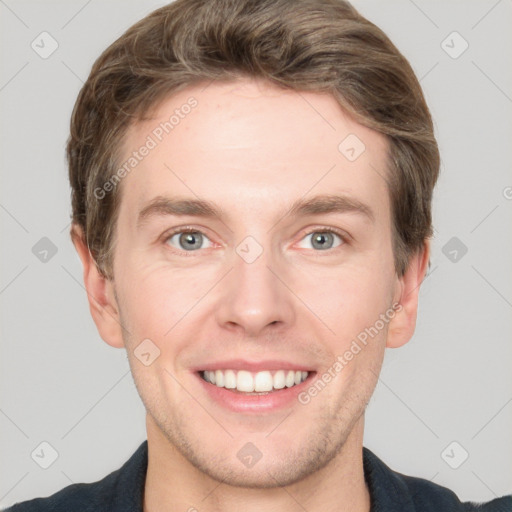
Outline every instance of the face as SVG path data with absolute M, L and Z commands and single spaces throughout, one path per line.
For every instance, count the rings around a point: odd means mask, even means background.
M 125 330 L 98 324 L 104 340 L 115 346 L 125 346 L 136 385 L 148 413 L 148 431 L 173 446 L 191 465 L 215 479 L 237 486 L 262 487 L 281 485 L 294 483 L 333 461 L 362 420 L 365 407 L 375 387 L 385 347 L 405 313 L 392 310 L 402 297 L 404 281 L 394 272 L 390 205 L 386 180 L 386 138 L 348 118 L 331 95 L 281 90 L 264 82 L 241 80 L 184 89 L 161 104 L 153 119 L 132 127 L 125 141 L 123 163 L 137 151 L 137 162 L 123 179 L 114 258 L 114 282 L 107 284 L 115 298 L 115 314 Z

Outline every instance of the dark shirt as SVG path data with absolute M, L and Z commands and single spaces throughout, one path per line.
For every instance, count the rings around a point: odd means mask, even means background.
M 365 479 L 368 484 L 371 502 L 371 512 L 401 511 L 406 512 L 442 512 L 447 511 L 512 512 L 512 495 L 504 496 L 485 503 L 461 502 L 451 490 L 425 479 L 403 475 L 392 470 L 367 448 L 363 446 L 363 462 Z M 93 483 L 73 484 L 48 497 L 29 500 L 14 505 L 3 512 L 142 512 L 143 494 L 148 460 L 147 441 L 144 441 L 136 451 L 124 465 L 101 480 Z

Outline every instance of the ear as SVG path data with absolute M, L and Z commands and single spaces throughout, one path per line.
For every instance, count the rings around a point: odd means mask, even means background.
M 114 290 L 113 282 L 102 275 L 99 271 L 95 261 L 88 248 L 82 230 L 77 224 L 73 223 L 71 230 L 71 238 L 81 260 L 83 267 L 83 278 L 89 304 L 90 311 L 99 333 L 102 339 L 108 344 L 116 348 L 124 348 L 121 322 Z
M 394 298 L 394 303 L 399 303 L 402 307 L 391 320 L 388 325 L 387 348 L 396 348 L 402 346 L 410 340 L 415 330 L 420 286 L 428 269 L 428 265 L 430 254 L 430 240 L 426 239 L 424 243 L 423 249 L 419 250 L 410 257 L 407 269 L 403 276 L 399 278 L 398 283 L 397 291 Z

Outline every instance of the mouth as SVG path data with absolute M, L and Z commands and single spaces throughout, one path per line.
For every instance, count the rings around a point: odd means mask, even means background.
M 219 369 L 215 370 L 204 370 L 198 372 L 199 376 L 205 381 L 219 388 L 223 388 L 232 392 L 247 395 L 263 395 L 294 387 L 299 385 L 307 379 L 313 372 L 297 370 L 265 370 L 257 372 L 252 372 L 245 370 L 234 370 L 230 369 L 224 370 Z
M 312 384 L 317 372 L 306 368 L 293 368 L 290 364 L 286 369 L 274 364 L 270 364 L 274 369 L 265 369 L 265 365 L 258 364 L 255 372 L 247 369 L 221 368 L 210 367 L 206 369 L 201 369 L 194 372 L 203 390 L 210 402 L 228 411 L 247 414 L 260 414 L 278 412 L 284 408 L 296 406 L 299 402 L 298 395 Z M 247 368 L 252 365 L 243 365 Z

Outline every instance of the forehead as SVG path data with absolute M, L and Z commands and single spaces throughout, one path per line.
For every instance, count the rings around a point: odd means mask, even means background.
M 153 113 L 153 117 L 130 127 L 123 143 L 122 164 L 135 159 L 122 182 L 122 209 L 131 216 L 139 212 L 155 197 L 176 196 L 216 201 L 228 211 L 236 206 L 238 216 L 267 212 L 305 196 L 338 192 L 361 202 L 372 203 L 377 214 L 389 210 L 386 178 L 387 142 L 384 136 L 356 122 L 342 110 L 331 94 L 286 90 L 264 81 L 241 79 L 232 82 L 217 82 L 189 87 L 165 99 Z

